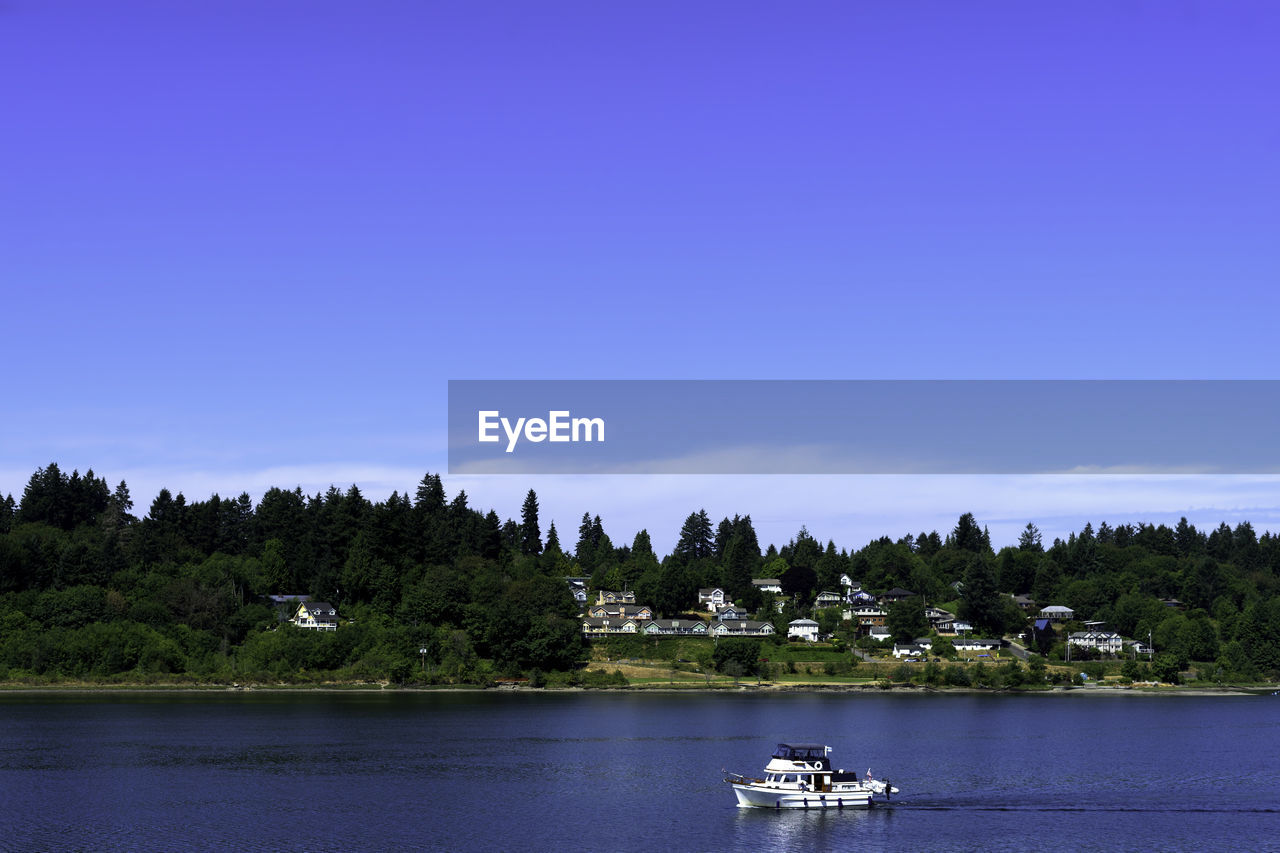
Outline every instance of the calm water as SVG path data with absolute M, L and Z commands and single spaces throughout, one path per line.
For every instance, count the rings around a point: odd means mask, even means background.
M 250 694 L 60 697 L 0 694 L 0 849 L 618 850 L 947 850 L 1273 850 L 1280 849 L 1280 699 L 1268 697 L 785 695 L 635 695 L 623 693 L 556 695 L 438 694 Z M 837 766 L 888 777 L 903 790 L 890 807 L 863 812 L 767 812 L 737 809 L 720 771 L 758 771 L 776 742 L 788 738 L 829 742 Z

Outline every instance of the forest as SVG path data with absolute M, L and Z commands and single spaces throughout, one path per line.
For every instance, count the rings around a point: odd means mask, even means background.
M 1148 637 L 1182 669 L 1194 662 L 1211 667 L 1220 681 L 1280 680 L 1280 538 L 1245 521 L 1204 531 L 1182 519 L 1176 526 L 1102 522 L 1046 544 L 1032 522 L 1016 542 L 994 549 L 988 531 L 968 512 L 949 530 L 883 537 L 853 549 L 817 540 L 803 526 L 785 545 L 761 547 L 749 514 L 713 521 L 703 509 L 688 514 L 671 554 L 657 555 L 645 529 L 620 545 L 611 539 L 600 516 L 585 511 L 572 542 L 540 522 L 537 494 L 530 489 L 515 520 L 470 507 L 465 492 L 447 496 L 440 475 L 427 473 L 413 491 L 370 502 L 356 486 L 313 494 L 271 487 L 255 505 L 247 493 L 198 501 L 162 489 L 144 514 L 137 515 L 125 481 L 113 487 L 92 471 L 65 473 L 55 462 L 34 472 L 19 496 L 0 499 L 0 683 L 352 683 L 489 684 L 499 678 L 565 674 L 568 683 L 592 683 L 579 672 L 589 653 L 566 577 L 589 577 L 592 589 L 629 589 L 664 617 L 692 611 L 698 588 L 719 586 L 745 608 L 781 622 L 808 613 L 818 591 L 836 589 L 844 572 L 873 592 L 901 586 L 917 594 L 913 605 L 959 600 L 959 615 L 993 636 L 1022 631 L 1026 619 L 1009 596 L 1027 593 L 1042 605 L 1062 604 L 1129 637 Z M 313 632 L 286 623 L 272 595 L 303 595 L 335 605 L 342 618 L 337 632 Z M 780 578 L 787 607 L 777 615 L 750 581 L 763 577 Z

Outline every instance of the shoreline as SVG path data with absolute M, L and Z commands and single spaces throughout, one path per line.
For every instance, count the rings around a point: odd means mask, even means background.
M 941 687 L 905 684 L 883 685 L 875 684 L 753 684 L 709 686 L 543 687 L 488 687 L 461 685 L 439 686 L 398 686 L 367 683 L 363 684 L 281 685 L 70 684 L 42 685 L 0 684 L 0 697 L 8 695 L 133 695 L 194 694 L 400 694 L 467 693 L 520 694 L 623 693 L 676 695 L 733 694 L 888 694 L 909 695 L 1110 696 L 1209 696 L 1230 697 L 1271 695 L 1280 689 L 1280 685 L 1198 687 L 1178 685 L 1155 687 L 1107 686 L 1036 689 L 998 689 L 967 687 Z

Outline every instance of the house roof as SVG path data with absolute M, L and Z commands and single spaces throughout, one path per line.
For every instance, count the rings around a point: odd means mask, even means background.
M 753 579 L 752 583 L 759 586 L 770 585 L 780 585 L 781 583 L 780 579 L 774 578 L 761 578 L 759 579 Z
M 899 587 L 896 587 L 883 594 L 883 597 L 914 597 L 915 593 Z
M 1072 609 L 1068 607 L 1056 605 L 1052 605 L 1042 608 L 1041 612 L 1056 613 L 1075 613 Z

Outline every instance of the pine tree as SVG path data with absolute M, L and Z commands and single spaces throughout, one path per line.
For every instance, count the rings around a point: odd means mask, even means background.
M 593 522 L 589 512 L 585 512 L 579 527 L 579 533 L 574 555 L 582 573 L 589 575 L 593 573 L 595 566 L 593 530 Z
M 699 560 L 710 558 L 713 553 L 713 536 L 712 525 L 705 508 L 688 516 L 682 527 L 679 539 L 672 556 L 684 566 Z
M 526 556 L 537 556 L 543 551 L 538 519 L 538 500 L 534 490 L 530 488 L 523 504 L 521 514 L 521 553 Z
M 1043 552 L 1042 538 L 1039 529 L 1034 523 L 1028 522 L 1024 531 L 1020 534 L 1018 547 L 1020 551 L 1029 552 Z

